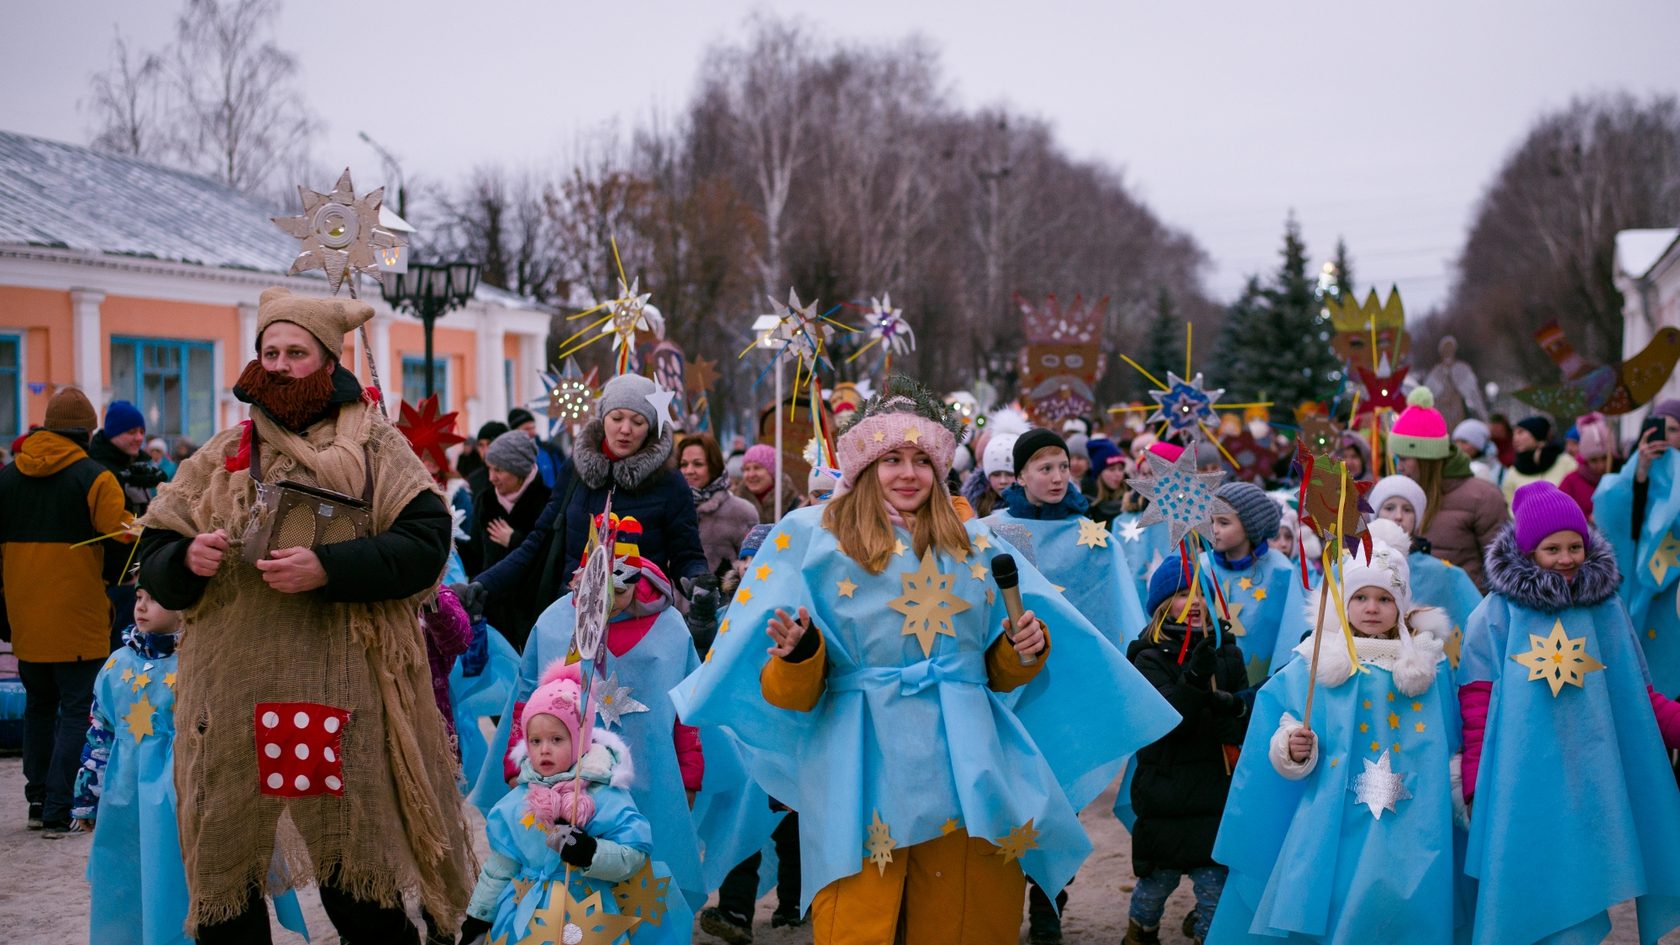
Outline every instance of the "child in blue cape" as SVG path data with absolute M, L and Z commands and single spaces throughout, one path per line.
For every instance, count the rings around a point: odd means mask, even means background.
M 1155 945 L 1166 901 L 1187 873 L 1194 887 L 1196 906 L 1186 921 L 1185 932 L 1199 942 L 1207 933 L 1225 881 L 1225 868 L 1215 862 L 1211 854 L 1231 782 L 1231 767 L 1247 726 L 1248 705 L 1238 692 L 1248 687 L 1244 655 L 1231 636 L 1217 637 L 1207 622 L 1200 598 L 1193 600 L 1181 560 L 1163 562 L 1151 579 L 1149 601 L 1153 618 L 1152 627 L 1130 645 L 1127 657 L 1183 718 L 1168 735 L 1139 751 L 1131 776 L 1125 779 L 1136 821 L 1130 827 L 1133 845 L 1132 864 L 1139 879 L 1131 898 L 1126 945 Z
M 123 647 L 112 654 L 96 678 L 89 728 L 71 814 L 77 828 L 94 832 L 86 871 L 91 888 L 90 941 L 102 945 L 189 943 L 184 930 L 189 898 L 179 842 L 174 778 L 174 695 L 181 614 L 161 607 L 142 586 L 136 593 L 133 625 L 123 635 Z M 275 898 L 276 913 L 282 925 L 307 937 L 307 930 L 292 891 Z
M 1212 513 L 1212 550 L 1201 555 L 1204 578 L 1216 582 L 1225 603 L 1223 610 L 1215 599 L 1216 613 L 1231 623 L 1231 630 L 1246 659 L 1249 684 L 1258 687 L 1269 674 L 1290 585 L 1297 573 L 1288 558 L 1271 550 L 1269 541 L 1276 536 L 1283 512 L 1277 501 L 1253 483 L 1237 481 L 1224 483 L 1216 493 L 1222 504 Z
M 1178 550 L 1171 546 L 1169 529 L 1142 527 L 1137 523 L 1149 501 L 1135 491 L 1128 490 L 1120 513 L 1109 524 L 1110 530 L 1118 539 L 1137 598 L 1141 600 L 1147 597 L 1149 581 L 1160 564 L 1168 558 L 1178 556 Z M 1170 463 L 1178 461 L 1184 447 L 1169 442 L 1151 442 L 1146 449 L 1138 451 L 1135 477 L 1142 478 L 1150 475 L 1150 465 L 1142 454 L 1147 452 L 1156 454 Z
M 688 941 L 692 917 L 682 896 L 668 885 L 668 872 L 652 861 L 653 837 L 647 820 L 639 813 L 627 787 L 634 777 L 630 751 L 619 737 L 590 727 L 595 696 L 586 707 L 580 666 L 559 661 L 548 667 L 520 714 L 523 739 L 516 748 L 519 770 L 516 789 L 501 799 L 485 817 L 490 849 L 470 899 L 460 941 L 465 945 L 476 942 L 581 941 L 587 931 L 597 941 L 643 943 Z
M 959 520 L 944 486 L 959 424 L 945 407 L 912 381 L 896 376 L 856 413 L 835 446 L 844 479 L 826 506 L 790 512 L 755 558 L 706 662 L 674 693 L 686 722 L 726 727 L 743 745 L 754 780 L 800 813 L 803 889 L 816 945 L 903 940 L 923 945 L 1018 942 L 1027 874 L 1053 896 L 1092 850 L 1076 812 L 1113 779 L 1121 757 L 1171 730 L 1178 716 L 1019 553 L 1014 555 L 1024 612 L 1012 619 L 993 576 L 994 556 L 1014 550 L 981 522 Z
M 1651 414 L 1666 423 L 1667 436 L 1648 428 L 1642 436 L 1636 454 L 1619 472 L 1602 477 L 1593 497 L 1593 520 L 1610 544 L 1624 578 L 1620 592 L 1644 651 L 1651 678 L 1658 692 L 1672 696 L 1680 693 L 1680 400 L 1659 402 Z
M 1334 601 L 1325 613 L 1310 731 L 1303 726 L 1319 601 L 1316 591 L 1304 607 L 1308 637 L 1297 645 L 1297 655 L 1260 689 L 1213 856 L 1231 870 L 1208 943 L 1397 943 L 1401 945 L 1449 945 L 1461 921 L 1454 820 L 1463 803 L 1457 784 L 1458 721 L 1456 698 L 1440 635 L 1449 627 L 1441 610 L 1413 605 L 1406 552 L 1374 540 L 1369 559 L 1361 548 L 1340 561 L 1341 607 L 1353 635 L 1351 654 Z
M 1609 908 L 1628 899 L 1636 900 L 1640 940 L 1649 945 L 1680 924 L 1680 797 L 1664 746 L 1680 747 L 1680 707 L 1653 691 L 1633 629 L 1616 591 L 1621 577 L 1607 541 L 1591 530 L 1576 501 L 1548 482 L 1534 482 L 1514 491 L 1513 522 L 1502 531 L 1486 556 L 1489 595 L 1471 616 L 1459 676 L 1464 748 L 1464 784 L 1472 815 L 1465 870 L 1478 884 L 1474 939 L 1477 945 L 1598 942 L 1610 931 Z

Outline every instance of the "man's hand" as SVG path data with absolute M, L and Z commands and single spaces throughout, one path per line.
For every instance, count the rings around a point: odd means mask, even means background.
M 208 578 L 216 574 L 226 553 L 231 549 L 226 531 L 218 529 L 213 532 L 199 534 L 192 541 L 187 551 L 186 562 L 189 570 L 197 576 Z
M 315 551 L 302 547 L 292 547 L 272 552 L 269 559 L 258 561 L 255 566 L 263 573 L 263 579 L 271 589 L 284 593 L 303 593 L 324 587 L 327 582 L 327 576 Z

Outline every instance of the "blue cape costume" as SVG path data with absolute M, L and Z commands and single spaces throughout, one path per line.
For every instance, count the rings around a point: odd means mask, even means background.
M 506 705 L 518 673 L 519 655 L 500 633 L 486 623 L 481 621 L 474 624 L 474 641 L 467 654 L 456 660 L 449 675 L 449 690 L 464 779 L 463 792 L 471 794 L 483 772 L 489 745 L 482 733 L 479 719 L 499 714 Z M 458 552 L 452 549 L 442 581 L 445 585 L 467 581 Z M 475 652 L 481 652 L 482 661 L 471 659 Z M 500 778 L 499 765 L 495 775 Z
M 562 942 L 560 930 L 547 927 L 562 917 L 543 914 L 557 888 L 566 883 L 575 903 L 598 893 L 606 914 L 623 914 L 613 883 L 584 876 L 582 870 L 568 867 L 545 842 L 546 834 L 539 823 L 527 823 L 524 785 L 502 798 L 485 817 L 490 848 L 521 863 L 520 873 L 501 893 L 488 941 L 497 943 Z M 647 820 L 639 814 L 628 791 L 605 785 L 589 789 L 597 810 L 585 830 L 595 838 L 619 843 L 648 855 L 655 878 L 669 879 L 665 864 L 653 859 L 653 837 Z M 616 941 L 642 945 L 691 942 L 693 919 L 687 900 L 671 885 L 664 891 L 657 924 L 649 915 Z M 575 924 L 586 925 L 583 915 L 564 916 Z M 634 876 L 619 886 L 638 882 Z
M 1437 607 L 1446 613 L 1452 627 L 1449 637 L 1443 642 L 1448 659 L 1455 671 L 1460 665 L 1464 630 L 1471 614 L 1482 599 L 1481 593 L 1463 570 L 1439 558 L 1420 552 L 1410 552 L 1407 557 L 1410 574 L 1413 605 Z M 1270 668 L 1275 673 L 1295 657 L 1294 648 L 1313 628 L 1302 623 L 1297 617 L 1305 612 L 1307 596 L 1317 594 L 1322 574 L 1312 573 L 1310 592 L 1304 592 L 1298 579 L 1299 571 L 1296 564 Z
M 724 727 L 742 743 L 751 774 L 769 793 L 808 815 L 800 817 L 803 908 L 824 886 L 868 867 L 866 841 L 877 816 L 897 849 L 938 837 L 950 825 L 995 842 L 1030 824 L 1038 839 L 1020 858 L 1024 871 L 1052 894 L 1066 883 L 1092 848 L 1075 814 L 1112 780 L 1122 757 L 1168 732 L 1178 715 L 1020 553 L 978 521 L 965 526 L 976 548 L 963 562 L 941 553 L 917 562 L 908 531 L 896 532 L 905 550 L 892 557 L 881 575 L 872 575 L 840 550 L 833 535 L 820 525 L 821 507 L 785 515 L 756 557 L 706 662 L 673 693 L 687 722 Z M 777 607 L 791 612 L 807 607 L 827 646 L 826 694 L 810 713 L 772 707 L 764 699 L 758 676 L 769 658 L 764 630 Z M 1007 610 L 989 575 L 989 558 L 1000 552 L 1016 553 L 1023 604 L 1048 624 L 1051 653 L 1037 678 L 1012 694 L 1012 706 L 988 688 L 984 651 L 1000 634 Z M 931 657 L 914 636 L 901 633 L 898 615 L 914 608 L 906 581 L 929 566 L 937 568 L 934 594 L 944 615 L 940 632 L 928 635 Z
M 1367 663 L 1344 684 L 1316 686 L 1313 721 L 1320 752 L 1316 767 L 1300 781 L 1285 779 L 1273 766 L 1267 750 L 1285 712 L 1303 717 L 1310 660 L 1296 658 L 1260 688 L 1213 855 L 1231 870 L 1208 937 L 1208 943 L 1393 943 L 1397 945 L 1444 945 L 1453 941 L 1460 900 L 1449 760 L 1458 751 L 1459 723 L 1456 692 L 1446 660 L 1439 661 L 1433 684 L 1417 697 L 1399 691 L 1389 670 Z M 1377 763 L 1386 751 L 1390 767 L 1411 795 L 1377 817 L 1352 789 L 1368 762 Z M 1343 643 L 1331 634 L 1324 645 Z
M 1135 637 L 1144 620 L 1141 603 L 1122 550 L 1120 540 L 1088 518 L 1079 516 L 1057 519 L 1020 518 L 1000 510 L 982 521 L 1012 539 L 1024 536 L 1031 540 L 1030 549 L 1017 539 L 1012 543 L 1030 555 L 1040 573 L 1061 589 L 1064 597 L 1116 648 L 1122 648 L 1125 640 Z
M 1140 601 L 1147 599 L 1148 582 L 1157 567 L 1169 557 L 1178 554 L 1178 549 L 1170 544 L 1169 529 L 1137 526 L 1137 521 L 1143 513 L 1125 512 L 1110 521 L 1110 532 L 1116 536 L 1126 563 L 1126 568 L 1134 586 L 1134 593 Z M 1135 631 L 1127 639 L 1136 638 Z
M 1594 522 L 1610 541 L 1624 579 L 1619 591 L 1643 648 L 1651 677 L 1658 691 L 1671 696 L 1680 694 L 1680 572 L 1680 450 L 1669 449 L 1653 462 L 1649 472 L 1646 515 L 1637 533 L 1633 532 L 1632 517 L 1635 462 L 1631 460 L 1621 473 L 1604 476 L 1594 494 Z
M 1649 945 L 1680 923 L 1680 798 L 1647 695 L 1643 657 L 1618 597 L 1547 614 L 1494 592 L 1476 609 L 1468 626 L 1458 682 L 1492 682 L 1465 868 L 1479 883 L 1475 922 L 1476 943 L 1580 943 L 1601 941 L 1611 928 L 1606 909 L 1636 897 L 1641 941 Z M 1574 670 L 1582 685 L 1561 684 L 1555 696 L 1547 679 L 1535 678 L 1517 658 L 1536 651 L 1550 662 L 1551 648 L 1535 644 L 1560 633 L 1566 640 L 1563 665 Z M 1594 670 L 1577 653 L 1603 664 Z
M 1257 686 L 1269 676 L 1280 627 L 1286 620 L 1286 604 L 1291 583 L 1298 586 L 1298 572 L 1288 558 L 1261 545 L 1251 565 L 1239 571 L 1228 567 L 1218 555 L 1205 552 L 1198 557 L 1203 581 L 1217 581 L 1228 608 L 1232 634 L 1247 660 L 1250 686 Z M 1214 613 L 1221 612 L 1213 590 L 1208 588 L 1208 600 Z M 1165 527 L 1151 529 L 1166 533 Z M 1130 635 L 1134 640 L 1140 631 Z

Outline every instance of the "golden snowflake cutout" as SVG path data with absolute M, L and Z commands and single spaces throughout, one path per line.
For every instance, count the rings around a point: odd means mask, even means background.
M 666 911 L 666 899 L 670 877 L 655 877 L 650 859 L 645 861 L 641 869 L 626 880 L 615 885 L 611 891 L 621 914 L 635 917 L 654 926 L 659 926 Z
M 1007 836 L 998 840 L 998 854 L 1004 858 L 1006 862 L 1018 860 L 1029 850 L 1038 847 L 1037 839 L 1040 833 L 1034 826 L 1034 819 L 1029 819 L 1026 823 L 1012 829 Z
M 1530 634 L 1531 648 L 1528 652 L 1514 655 L 1510 658 L 1529 669 L 1528 681 L 1543 680 L 1550 686 L 1552 695 L 1557 698 L 1566 683 L 1583 689 L 1586 674 L 1605 669 L 1603 664 L 1585 651 L 1586 637 L 1568 637 L 1559 618 L 1547 637 Z
M 318 268 L 324 271 L 334 292 L 338 291 L 347 275 L 353 272 L 378 272 L 382 258 L 392 258 L 406 242 L 403 237 L 379 224 L 383 186 L 357 199 L 351 180 L 350 170 L 346 168 L 331 192 L 323 194 L 303 186 L 298 187 L 303 211 L 299 216 L 271 218 L 278 227 L 301 242 L 301 250 L 289 270 L 292 275 Z
M 1680 568 L 1680 537 L 1671 532 L 1663 536 L 1649 563 L 1649 569 L 1654 580 L 1660 585 L 1665 579 L 1670 568 Z
M 876 865 L 880 875 L 884 875 L 886 866 L 893 861 L 892 851 L 898 844 L 891 836 L 888 825 L 882 821 L 878 810 L 875 810 L 864 847 L 868 860 Z
M 1079 533 L 1077 540 L 1077 545 L 1094 549 L 1101 548 L 1107 548 L 1110 536 L 1107 529 L 1088 518 L 1081 518 L 1078 523 Z
M 548 903 L 534 912 L 529 933 L 519 944 L 545 942 L 564 943 L 568 945 L 611 945 L 636 927 L 641 920 L 637 917 L 608 912 L 604 907 L 601 892 L 593 892 L 581 901 L 574 899 L 564 883 L 551 883 Z
M 915 635 L 926 657 L 930 657 L 935 638 L 939 635 L 955 637 L 956 631 L 951 618 L 971 608 L 970 603 L 950 592 L 957 575 L 941 573 L 931 549 L 924 553 L 918 570 L 901 575 L 903 594 L 888 603 L 889 608 L 904 616 L 902 635 Z
M 1459 667 L 1462 653 L 1463 633 L 1462 628 L 1454 624 L 1452 631 L 1443 645 L 1443 650 L 1448 659 L 1451 666 L 1456 671 Z

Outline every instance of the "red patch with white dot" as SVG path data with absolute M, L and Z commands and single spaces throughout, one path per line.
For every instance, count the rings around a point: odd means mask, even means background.
M 302 797 L 328 794 L 342 796 L 344 792 L 341 741 L 350 712 L 328 705 L 303 702 L 258 702 L 254 711 L 254 731 L 261 793 L 269 796 Z

